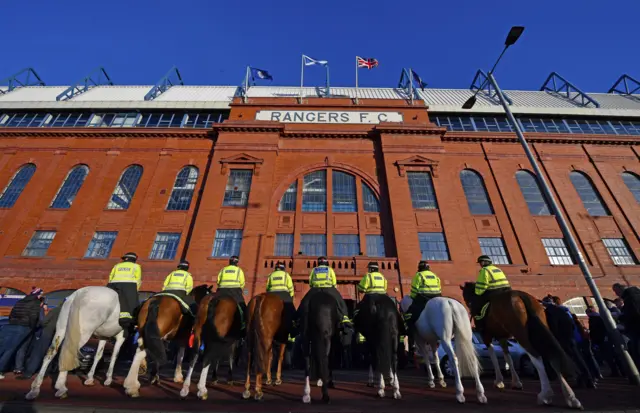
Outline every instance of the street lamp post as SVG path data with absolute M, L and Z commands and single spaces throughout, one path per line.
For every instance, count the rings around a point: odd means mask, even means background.
M 613 340 L 615 349 L 625 365 L 630 383 L 640 386 L 640 376 L 636 367 L 625 347 L 619 332 L 616 328 L 615 323 L 604 301 L 564 217 L 548 184 L 527 142 L 519 125 L 511 111 L 503 93 L 493 75 L 494 70 L 508 47 L 514 44 L 522 33 L 524 27 L 513 27 L 509 33 L 505 42 L 505 46 L 500 56 L 487 76 L 485 83 L 489 81 L 495 90 L 500 102 L 504 109 L 508 119 L 518 138 L 530 163 L 534 170 L 538 180 L 556 218 L 564 237 L 567 241 L 570 253 L 577 262 L 582 272 L 588 286 L 596 301 L 609 335 Z M 482 89 L 483 85 L 478 90 L 463 106 L 464 109 L 471 109 L 475 103 L 478 91 Z

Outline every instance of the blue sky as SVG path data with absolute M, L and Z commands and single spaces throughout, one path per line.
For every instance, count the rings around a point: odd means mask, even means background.
M 174 65 L 178 65 L 186 84 L 239 85 L 247 64 L 268 70 L 275 77 L 273 85 L 299 85 L 301 53 L 330 62 L 332 86 L 354 86 L 355 56 L 376 57 L 381 66 L 370 71 L 360 69 L 360 86 L 394 87 L 403 67 L 412 67 L 433 88 L 468 88 L 478 67 L 487 71 L 501 49 L 506 34 L 512 25 L 526 25 L 523 36 L 504 58 L 496 74 L 504 89 L 537 90 L 551 71 L 556 71 L 585 91 L 605 92 L 623 72 L 640 79 L 640 55 L 636 49 L 639 36 L 635 20 L 624 17 L 640 15 L 640 1 L 541 0 L 533 1 L 511 0 L 451 0 L 443 1 L 323 0 L 220 1 L 214 0 L 112 0 L 100 2 L 81 0 L 2 0 L 0 36 L 4 45 L 0 61 L 0 80 L 25 67 L 33 66 L 48 85 L 69 84 L 83 77 L 97 66 L 104 66 L 116 84 L 153 84 Z M 305 69 L 305 85 L 314 86 L 324 83 L 324 71 L 317 66 Z

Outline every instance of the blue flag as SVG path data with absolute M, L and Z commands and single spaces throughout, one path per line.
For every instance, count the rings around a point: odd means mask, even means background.
M 273 77 L 265 70 L 255 68 L 251 68 L 251 72 L 252 80 L 256 81 L 255 80 L 256 76 L 258 79 L 267 80 L 273 80 Z

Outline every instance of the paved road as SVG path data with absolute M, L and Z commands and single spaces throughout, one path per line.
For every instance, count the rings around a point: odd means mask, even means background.
M 260 413 L 293 412 L 308 413 L 323 412 L 348 413 L 365 412 L 369 413 L 402 411 L 406 413 L 417 412 L 484 412 L 488 413 L 517 412 L 545 412 L 566 411 L 558 383 L 553 383 L 556 393 L 554 408 L 536 407 L 536 395 L 539 390 L 539 383 L 535 381 L 525 381 L 525 389 L 521 391 L 493 389 L 491 376 L 483 380 L 489 402 L 487 406 L 478 405 L 472 381 L 464 381 L 467 403 L 463 405 L 456 404 L 450 379 L 448 388 L 427 389 L 423 374 L 412 369 L 401 370 L 400 380 L 403 399 L 398 401 L 392 399 L 390 390 L 385 400 L 378 399 L 375 390 L 364 386 L 368 375 L 363 371 L 350 371 L 336 372 L 336 389 L 331 391 L 332 403 L 328 406 L 321 403 L 320 389 L 312 387 L 312 405 L 304 405 L 301 401 L 302 389 L 302 373 L 298 371 L 285 372 L 285 382 L 282 386 L 265 388 L 265 398 L 263 402 L 241 400 L 242 386 L 215 385 L 209 387 L 209 400 L 199 401 L 195 395 L 195 383 L 187 400 L 180 400 L 179 395 L 180 386 L 165 378 L 160 386 L 149 386 L 144 380 L 140 399 L 131 399 L 124 395 L 121 375 L 110 389 L 99 384 L 94 387 L 83 387 L 80 377 L 70 376 L 68 381 L 69 398 L 62 400 L 54 399 L 51 380 L 47 379 L 43 385 L 41 395 L 35 403 L 24 403 L 23 399 L 31 383 L 14 380 L 10 373 L 0 384 L 0 401 L 4 402 L 0 409 L 0 413 L 91 413 L 98 412 L 103 413 L 152 411 L 159 412 L 253 412 Z M 628 385 L 624 380 L 603 380 L 597 391 L 576 388 L 576 393 L 587 411 L 602 412 L 640 411 L 639 388 Z

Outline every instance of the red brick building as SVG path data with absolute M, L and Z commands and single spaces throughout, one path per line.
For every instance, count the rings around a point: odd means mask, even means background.
M 424 89 L 412 103 L 399 89 L 360 89 L 357 104 L 351 88 L 334 89 L 334 98 L 320 97 L 309 87 L 300 101 L 297 88 L 251 87 L 245 102 L 232 87 L 174 86 L 153 100 L 142 99 L 149 86 L 99 86 L 68 99 L 55 100 L 67 87 L 23 87 L 0 95 L 0 285 L 26 292 L 35 284 L 49 292 L 105 283 L 110 269 L 126 251 L 136 251 L 143 269 L 143 291 L 157 291 L 182 256 L 189 260 L 196 283 L 212 283 L 230 255 L 237 253 L 247 278 L 246 296 L 263 291 L 266 277 L 277 260 L 284 260 L 296 282 L 297 299 L 301 298 L 309 272 L 319 254 L 329 256 L 346 298 L 355 298 L 355 285 L 371 260 L 378 261 L 389 282 L 389 295 L 407 294 L 419 260 L 425 258 L 443 281 L 445 294 L 459 296 L 459 284 L 477 276 L 476 257 L 487 252 L 508 275 L 513 286 L 539 296 L 551 292 L 565 299 L 589 294 L 580 271 L 569 255 L 555 219 L 550 213 L 526 158 L 499 106 L 489 97 L 481 97 L 473 111 L 460 109 L 471 91 Z M 561 96 L 545 92 L 506 92 L 579 242 L 581 251 L 607 297 L 613 282 L 640 283 L 640 102 L 633 97 L 605 94 L 591 94 L 601 107 L 580 106 Z

